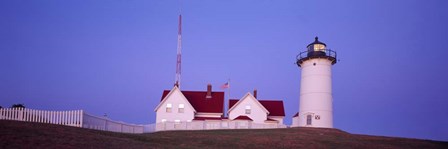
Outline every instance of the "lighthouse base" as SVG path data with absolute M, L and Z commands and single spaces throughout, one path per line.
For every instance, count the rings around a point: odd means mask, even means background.
M 298 117 L 298 126 L 301 127 L 308 127 L 327 128 L 333 128 L 333 122 L 332 115 L 332 111 L 319 111 L 313 110 L 315 111 L 301 111 Z

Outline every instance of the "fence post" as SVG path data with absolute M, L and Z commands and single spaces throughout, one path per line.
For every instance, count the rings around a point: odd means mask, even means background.
M 80 110 L 80 127 L 83 127 L 83 114 L 84 116 L 83 110 Z
M 13 108 L 12 111 L 13 117 L 12 115 L 13 120 L 17 120 L 17 114 L 15 113 L 17 113 L 15 108 Z
M 43 110 L 39 110 L 39 123 L 43 123 L 44 121 L 44 116 L 43 118 L 44 114 L 44 111 Z
M 23 114 L 24 108 L 19 108 L 18 120 L 21 121 L 25 120 L 23 118 Z
M 63 123 L 63 111 L 59 111 L 59 125 L 62 125 Z
M 63 111 L 62 114 L 63 112 L 63 118 L 62 125 L 66 125 L 67 123 L 67 111 Z
M 30 122 L 35 122 L 35 118 L 36 118 L 35 114 L 35 110 L 33 109 L 31 109 L 30 112 Z
M 47 114 L 48 115 L 47 118 L 47 123 L 51 124 L 51 112 L 53 111 L 48 111 Z
M 71 116 L 71 111 L 68 111 L 67 125 L 71 126 L 71 118 L 72 114 Z
M 41 123 L 46 123 L 46 110 L 41 110 Z
M 74 123 L 74 126 L 77 127 L 78 127 L 78 120 L 77 116 L 78 118 L 78 114 L 77 110 L 75 110 L 73 111 L 74 115 L 74 121 L 73 119 Z
M 38 123 L 40 119 L 39 120 L 40 116 L 40 112 L 39 114 L 40 111 L 39 110 L 35 110 L 35 118 L 37 119 L 34 121 Z
M 55 123 L 55 113 L 56 112 L 52 111 L 50 113 L 50 123 L 53 124 Z
M 108 121 L 109 120 L 105 119 L 104 128 L 104 130 L 108 131 L 107 124 L 108 126 Z
M 80 121 L 81 117 L 81 113 L 80 110 L 77 110 L 76 113 L 77 118 L 76 119 L 77 123 L 76 121 L 77 125 L 77 127 L 82 127 L 81 124 L 81 119 Z
M 74 125 L 75 121 L 74 123 L 75 114 L 73 110 L 71 112 L 71 125 L 74 126 L 76 125 Z
M 13 108 L 12 108 L 10 109 L 9 110 L 10 116 L 10 120 L 15 120 L 15 113 Z
M 4 119 L 3 112 L 4 108 L 0 108 L 0 120 Z

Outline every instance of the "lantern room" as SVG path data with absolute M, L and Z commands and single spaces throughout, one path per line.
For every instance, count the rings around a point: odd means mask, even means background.
M 296 64 L 300 67 L 303 62 L 310 59 L 319 58 L 324 58 L 330 60 L 334 65 L 336 62 L 336 52 L 329 49 L 327 49 L 327 45 L 324 43 L 318 40 L 318 37 L 315 37 L 315 41 L 311 43 L 307 46 L 307 50 L 302 52 L 297 55 L 297 60 Z
M 317 36 L 316 38 L 315 36 L 315 41 L 312 43 L 311 43 L 307 46 L 308 56 L 317 55 L 325 55 L 326 44 L 322 42 L 319 41 Z

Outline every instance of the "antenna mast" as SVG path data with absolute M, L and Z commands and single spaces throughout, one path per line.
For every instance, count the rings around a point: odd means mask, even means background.
M 175 86 L 179 87 L 180 89 L 181 73 L 181 59 L 182 41 L 182 22 L 181 7 L 181 0 L 178 2 L 180 2 L 178 24 L 178 33 L 177 50 L 177 56 L 176 71 Z

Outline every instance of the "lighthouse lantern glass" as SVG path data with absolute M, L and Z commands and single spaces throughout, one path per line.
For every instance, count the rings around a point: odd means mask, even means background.
M 322 44 L 314 44 L 313 47 L 314 49 L 312 50 L 317 51 L 324 51 L 325 50 L 325 46 Z
M 308 48 L 308 51 L 311 52 L 316 52 L 320 51 L 325 52 L 325 47 L 326 49 L 325 45 L 321 44 L 312 44 L 314 45 L 310 45 Z

